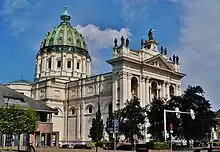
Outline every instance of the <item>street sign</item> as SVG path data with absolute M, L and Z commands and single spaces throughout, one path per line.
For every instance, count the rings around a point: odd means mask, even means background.
M 118 119 L 114 119 L 108 118 L 106 124 L 107 122 L 107 130 L 111 132 L 109 133 L 118 133 L 119 131 L 119 120 Z

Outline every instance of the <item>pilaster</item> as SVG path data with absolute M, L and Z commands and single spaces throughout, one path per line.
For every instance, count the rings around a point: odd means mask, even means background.
M 170 92 L 169 88 L 170 86 L 170 82 L 167 81 L 166 84 L 166 98 L 169 99 L 170 99 Z
M 123 72 L 121 72 L 120 75 L 120 110 L 122 107 L 123 109 L 127 100 L 127 80 L 126 76 L 127 78 L 127 73 Z
M 113 87 L 112 85 L 112 107 L 113 111 L 117 110 L 117 108 L 116 104 L 118 99 L 117 100 L 118 94 L 117 89 L 118 87 L 117 78 L 115 74 L 113 74 L 112 83 Z
M 63 140 L 66 141 L 68 140 L 68 116 L 67 118 L 68 112 L 68 106 L 66 102 L 63 103 L 64 105 L 63 109 L 64 107 L 64 135 Z
M 141 106 L 144 107 L 145 105 L 145 80 L 144 76 L 141 76 L 140 79 L 140 84 L 139 82 L 140 86 L 140 90 L 139 93 L 140 91 L 140 96 Z
M 145 100 L 145 105 L 148 105 L 150 102 L 150 89 L 149 84 L 150 86 L 150 82 L 149 79 L 150 81 L 149 77 L 146 77 L 145 80 L 145 95 L 146 93 Z
M 80 105 L 77 105 L 76 112 L 77 110 L 76 117 L 76 139 L 79 140 L 80 138 Z
M 166 85 L 164 81 L 162 83 L 162 98 L 166 98 Z
M 132 99 L 131 86 L 131 82 L 132 74 L 128 73 L 127 74 L 127 92 L 128 100 L 130 101 Z
M 85 141 L 85 118 L 84 113 L 85 105 L 83 100 L 83 103 L 80 105 L 81 109 L 81 140 L 84 141 Z

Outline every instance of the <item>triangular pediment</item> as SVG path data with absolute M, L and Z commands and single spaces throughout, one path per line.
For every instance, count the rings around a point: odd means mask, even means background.
M 168 70 L 173 71 L 173 68 L 171 64 L 167 62 L 169 62 L 169 61 L 159 54 L 155 56 L 145 60 L 144 63 L 145 64 L 146 64 L 157 67 Z

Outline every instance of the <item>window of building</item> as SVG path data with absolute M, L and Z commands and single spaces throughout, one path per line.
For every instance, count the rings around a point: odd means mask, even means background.
M 67 68 L 71 68 L 71 61 L 67 61 Z
M 91 105 L 88 110 L 90 114 L 93 112 L 93 109 Z
M 51 60 L 49 60 L 48 63 L 48 68 L 51 69 Z
M 59 59 L 57 62 L 57 67 L 60 68 L 61 66 L 61 61 Z
M 77 69 L 81 68 L 80 67 L 80 63 L 78 61 L 77 63 Z
M 72 112 L 72 115 L 75 115 L 75 108 L 73 108 L 71 112 Z

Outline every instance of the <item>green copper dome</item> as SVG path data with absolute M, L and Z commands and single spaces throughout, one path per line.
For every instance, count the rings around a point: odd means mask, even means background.
M 50 32 L 48 32 L 45 38 L 42 42 L 40 47 L 40 51 L 51 50 L 51 49 L 55 51 L 56 49 L 57 47 L 59 51 L 75 51 L 79 53 L 87 54 L 88 57 L 88 55 L 87 46 L 82 35 L 76 29 L 72 27 L 70 23 L 71 17 L 68 12 L 67 9 L 67 7 L 65 7 L 64 12 L 61 14 L 60 19 L 61 19 L 60 24 L 56 27 Z

